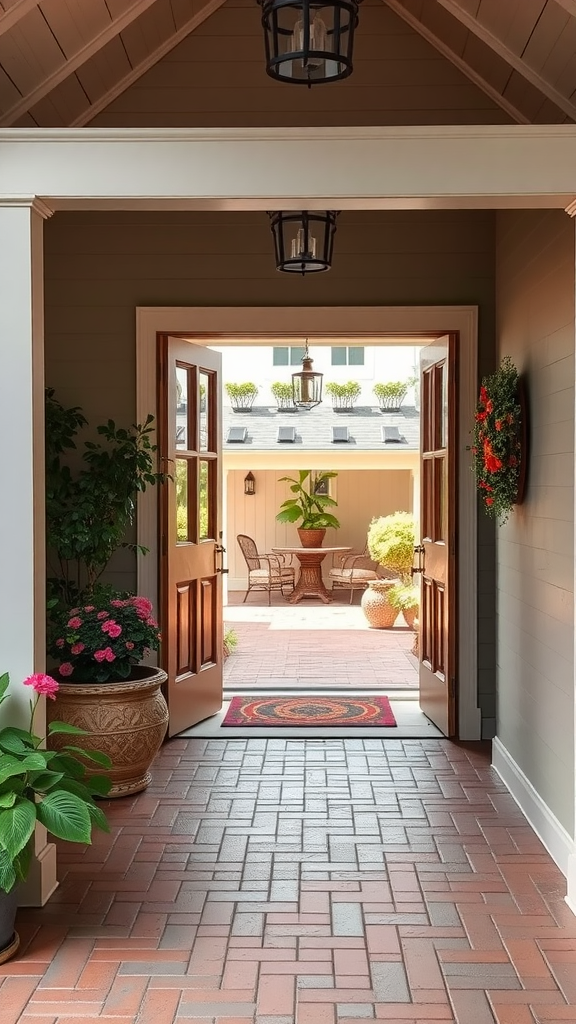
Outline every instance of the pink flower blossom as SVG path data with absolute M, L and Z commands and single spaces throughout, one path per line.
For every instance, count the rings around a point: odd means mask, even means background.
M 103 610 L 99 612 L 98 612 L 96 617 L 100 620 L 109 618 L 109 614 L 107 611 Z
M 107 619 L 103 624 L 101 628 L 103 633 L 107 633 L 111 638 L 115 638 L 119 636 L 122 632 L 122 628 L 112 619 Z
M 135 645 L 134 644 L 133 642 L 129 641 L 128 640 L 125 644 L 125 647 L 129 650 L 133 650 Z
M 85 644 L 78 642 L 71 646 L 71 653 L 74 655 L 79 655 L 85 648 Z
M 112 662 L 116 660 L 116 656 L 110 647 L 105 648 L 105 660 L 108 662 Z
M 59 688 L 58 682 L 49 675 L 41 673 L 36 673 L 24 679 L 24 685 L 28 685 L 32 686 L 36 693 L 44 695 L 55 701 L 55 695 Z
M 68 624 L 67 624 L 69 628 L 75 629 L 79 628 L 82 624 L 82 620 L 77 615 L 69 619 Z
M 106 658 L 106 649 L 99 649 L 94 654 L 94 659 L 99 663 L 103 662 Z
M 151 627 L 156 627 L 158 626 L 158 622 L 153 618 L 149 618 L 146 620 L 146 624 Z
M 64 646 L 65 642 L 64 638 L 58 638 L 55 643 L 58 648 L 62 648 Z
M 65 676 L 70 676 L 73 672 L 73 667 L 71 663 L 66 662 L 59 665 L 59 671 L 60 675 Z
M 79 613 L 80 609 L 78 608 L 72 608 L 70 611 L 70 616 L 75 615 Z
M 136 610 L 138 617 L 142 619 L 146 619 L 152 614 L 153 607 L 150 601 L 143 597 L 133 597 L 129 602 Z
M 84 611 L 88 613 L 89 613 L 95 610 L 95 606 L 91 605 L 89 605 L 84 607 Z
M 118 599 L 115 599 L 110 601 L 111 606 L 116 608 L 120 608 L 125 606 L 127 603 L 126 601 Z

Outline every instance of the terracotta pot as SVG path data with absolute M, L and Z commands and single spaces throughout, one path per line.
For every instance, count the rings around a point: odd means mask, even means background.
M 302 547 L 309 547 L 313 548 L 317 547 L 321 547 L 326 532 L 326 528 L 314 529 L 308 529 L 298 528 L 298 533 Z
M 418 608 L 419 607 L 415 606 L 411 608 L 406 608 L 402 610 L 402 613 L 407 625 L 410 629 L 414 629 L 414 624 L 418 614 Z
M 136 793 L 146 788 L 151 779 L 149 768 L 162 743 L 168 727 L 168 708 L 160 687 L 168 676 L 160 669 L 136 666 L 130 679 L 119 682 L 84 684 L 61 683 L 55 701 L 46 702 L 49 720 L 62 720 L 85 730 L 88 735 L 72 738 L 75 745 L 104 752 L 111 758 L 113 767 L 109 771 L 90 767 L 91 774 L 107 774 L 114 782 L 108 797 L 118 797 Z M 50 749 L 59 749 L 71 739 L 64 735 L 57 735 L 50 738 Z
M 390 606 L 388 599 L 388 590 L 398 582 L 393 579 L 387 580 L 382 579 L 369 582 L 361 598 L 361 605 L 369 625 L 374 628 L 392 628 L 398 615 L 398 611 Z
M 16 954 L 19 947 L 19 937 L 15 929 L 15 921 L 18 903 L 17 886 L 8 893 L 0 889 L 0 964 L 4 963 Z

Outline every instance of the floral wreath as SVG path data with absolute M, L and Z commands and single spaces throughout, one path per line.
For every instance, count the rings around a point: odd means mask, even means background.
M 472 449 L 477 486 L 481 494 L 486 512 L 504 524 L 514 505 L 518 503 L 522 452 L 520 429 L 521 425 L 521 407 L 519 403 L 519 375 L 510 358 L 506 355 L 497 371 L 483 379 L 475 415 L 474 442 Z

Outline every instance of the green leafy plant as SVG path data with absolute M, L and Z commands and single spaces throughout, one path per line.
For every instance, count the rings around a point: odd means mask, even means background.
M 504 524 L 517 501 L 522 454 L 520 435 L 521 409 L 518 399 L 519 374 L 509 357 L 504 357 L 498 370 L 493 374 L 483 378 L 475 418 L 473 454 L 474 462 L 473 468 L 485 511 Z
M 367 541 L 370 556 L 384 567 L 396 573 L 402 578 L 408 576 L 413 562 L 413 558 L 415 539 L 415 526 L 413 513 L 398 511 L 390 515 L 374 518 L 371 522 L 368 530 Z
M 387 593 L 387 598 L 390 605 L 397 610 L 401 611 L 418 607 L 420 602 L 420 597 L 419 588 L 411 582 L 399 582 L 390 587 Z
M 231 626 L 224 631 L 223 643 L 225 658 L 237 648 L 239 640 L 237 633 Z
M 361 385 L 355 381 L 350 381 L 346 383 L 330 382 L 326 384 L 325 391 L 331 396 L 334 409 L 351 409 L 361 393 Z
M 330 527 L 339 528 L 340 522 L 335 516 L 326 510 L 337 506 L 337 502 L 327 495 L 311 493 L 312 479 L 312 470 L 300 470 L 298 480 L 287 476 L 279 479 L 290 483 L 290 489 L 296 497 L 284 501 L 279 512 L 276 516 L 277 521 L 287 523 L 296 523 L 300 520 L 300 529 L 314 529 Z M 317 486 L 320 482 L 337 476 L 337 472 L 323 472 L 315 475 L 314 479 Z M 308 487 L 304 486 L 308 480 Z
M 57 681 L 45 674 L 35 674 L 24 680 L 24 685 L 30 685 L 36 693 L 30 704 L 30 726 L 28 730 L 7 726 L 0 729 L 0 890 L 9 893 L 16 883 L 26 879 L 31 863 L 34 831 L 37 822 L 41 823 L 51 835 L 67 841 L 91 844 L 93 826 L 109 832 L 106 816 L 93 798 L 107 795 L 112 783 L 105 775 L 87 775 L 84 760 L 106 769 L 111 767 L 110 759 L 100 751 L 85 751 L 69 743 L 58 752 L 42 749 L 42 738 L 34 734 L 34 715 L 41 694 L 53 700 L 59 687 Z M 68 724 L 54 721 L 48 727 L 48 734 L 86 735 L 84 731 Z M 0 706 L 8 697 L 9 675 L 5 673 L 0 676 Z
M 79 468 L 74 469 L 65 461 L 69 452 L 76 448 L 76 433 L 88 423 L 79 407 L 65 408 L 55 398 L 53 389 L 46 390 L 46 516 L 49 563 L 49 594 L 67 607 L 90 595 L 114 553 L 120 547 L 146 552 L 145 548 L 128 542 L 125 535 L 134 522 L 137 494 L 167 478 L 154 470 L 157 447 L 152 441 L 154 418 L 150 415 L 143 424 L 134 425 L 128 429 L 118 428 L 112 420 L 96 428 L 103 442 L 85 441 Z
M 412 378 L 406 381 L 393 381 L 382 383 L 376 383 L 372 389 L 378 400 L 381 408 L 390 410 L 399 409 L 408 392 L 409 388 L 413 385 L 414 379 Z
M 58 674 L 68 683 L 94 683 L 120 681 L 129 677 L 133 666 L 141 662 L 149 651 L 157 650 L 161 638 L 151 602 L 147 598 L 135 596 L 103 598 L 97 592 L 92 603 L 67 610 L 54 617 L 52 642 L 49 647 L 49 655 L 58 662 Z
M 226 383 L 225 388 L 235 410 L 250 410 L 258 391 L 258 386 L 251 382 L 243 383 Z

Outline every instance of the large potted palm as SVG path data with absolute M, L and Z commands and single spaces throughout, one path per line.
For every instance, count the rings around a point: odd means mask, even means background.
M 155 468 L 156 445 L 152 443 L 153 419 L 150 415 L 144 424 L 119 429 L 112 420 L 97 428 L 101 441 L 85 441 L 81 457 L 68 464 L 67 453 L 76 447 L 76 436 L 86 421 L 79 407 L 65 409 L 48 389 L 46 397 L 46 497 L 47 543 L 51 570 L 48 582 L 49 603 L 48 633 L 53 672 L 60 684 L 55 705 L 49 707 L 49 718 L 59 718 L 84 730 L 87 745 L 106 751 L 112 761 L 110 797 L 141 791 L 150 782 L 149 767 L 167 731 L 168 712 L 161 688 L 167 677 L 162 670 L 141 664 L 159 646 L 160 634 L 151 603 L 146 598 L 117 590 L 103 581 L 111 559 L 119 548 L 138 549 L 128 539 L 135 515 L 137 494 L 165 479 Z M 49 741 L 56 749 L 61 741 L 56 735 Z
M 298 480 L 287 476 L 279 479 L 289 483 L 294 496 L 284 501 L 276 517 L 277 521 L 284 523 L 301 523 L 297 530 L 302 547 L 321 547 L 327 527 L 339 528 L 339 521 L 328 509 L 337 507 L 337 502 L 327 494 L 318 493 L 322 488 L 322 484 L 337 476 L 337 472 L 324 472 L 316 474 L 313 482 L 311 470 L 300 470 Z

